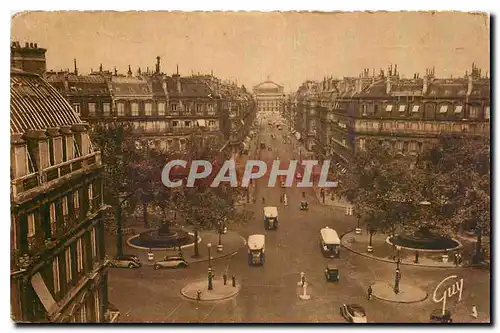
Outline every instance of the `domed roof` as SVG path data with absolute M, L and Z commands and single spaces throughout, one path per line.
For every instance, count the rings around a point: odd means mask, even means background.
M 282 86 L 272 81 L 268 80 L 254 86 L 254 90 L 259 89 L 278 89 L 282 88 Z

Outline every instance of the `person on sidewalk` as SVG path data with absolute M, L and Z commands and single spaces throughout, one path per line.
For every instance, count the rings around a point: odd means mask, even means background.
M 372 291 L 372 287 L 371 284 L 368 288 L 367 293 L 368 300 L 371 300 L 372 299 L 373 289 Z

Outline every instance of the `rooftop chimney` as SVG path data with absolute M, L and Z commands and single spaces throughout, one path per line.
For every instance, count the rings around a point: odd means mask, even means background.
M 129 64 L 128 68 L 128 72 L 127 73 L 130 78 L 132 75 L 131 67 Z
M 11 47 L 11 67 L 23 70 L 24 71 L 38 74 L 42 74 L 46 72 L 46 59 L 45 54 L 47 50 L 42 48 L 35 48 L 31 42 L 31 48 L 29 43 L 25 43 L 25 47 L 23 49 L 18 42 L 14 42 Z
M 428 75 L 426 75 L 423 77 L 423 81 L 422 94 L 426 94 L 428 89 Z
M 99 72 L 102 72 L 103 71 L 102 62 L 99 67 Z
M 160 63 L 161 59 L 160 56 L 157 56 L 156 59 L 157 60 L 155 73 L 158 74 L 160 74 Z
M 386 94 L 389 94 L 391 91 L 391 85 L 390 76 L 388 76 L 386 80 Z
M 78 75 L 78 71 L 76 57 L 74 60 L 74 74 L 77 75 Z
M 468 96 L 471 95 L 473 87 L 473 78 L 472 76 L 468 76 L 468 83 L 467 94 Z

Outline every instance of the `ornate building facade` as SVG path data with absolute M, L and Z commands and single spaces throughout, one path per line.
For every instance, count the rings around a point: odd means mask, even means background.
M 282 109 L 285 97 L 284 92 L 284 87 L 272 81 L 268 80 L 253 87 L 253 93 L 255 97 L 257 110 L 258 113 L 271 115 L 272 114 L 276 115 L 280 114 Z
M 346 164 L 357 149 L 363 149 L 368 139 L 388 143 L 401 154 L 417 154 L 427 143 L 435 141 L 441 134 L 458 133 L 462 135 L 490 135 L 490 79 L 481 75 L 481 70 L 473 65 L 471 72 L 460 78 L 436 78 L 434 69 L 428 69 L 422 79 L 417 73 L 410 79 L 401 78 L 396 65 L 389 67 L 386 74 L 382 69 L 378 75 L 366 69 L 356 78 L 345 78 L 341 80 L 327 78 L 319 82 L 308 81 L 301 86 L 293 98 L 288 100 L 285 114 L 293 114 L 295 128 L 306 140 L 306 148 L 314 152 L 318 159 L 332 159 L 341 164 Z
M 88 133 L 88 125 L 81 120 L 64 97 L 53 87 L 38 75 L 24 71 L 33 69 L 26 59 L 20 69 L 11 69 L 11 201 L 11 310 L 13 320 L 17 322 L 107 322 L 115 320 L 118 314 L 108 308 L 107 275 L 104 248 L 104 229 L 102 215 L 106 208 L 103 204 L 100 152 L 93 149 Z

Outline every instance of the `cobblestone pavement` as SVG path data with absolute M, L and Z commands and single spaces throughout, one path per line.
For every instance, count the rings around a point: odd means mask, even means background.
M 247 263 L 247 253 L 243 250 L 234 256 L 217 260 L 212 263 L 217 279 L 221 279 L 222 272 L 226 270 L 235 276 L 241 287 L 239 294 L 229 300 L 216 302 L 199 302 L 187 300 L 178 291 L 187 284 L 207 277 L 208 263 L 199 263 L 184 269 L 155 271 L 150 266 L 135 270 L 123 269 L 109 269 L 109 299 L 123 312 L 119 319 L 124 322 L 159 322 L 178 323 L 183 322 L 223 323 L 240 322 L 262 323 L 295 322 L 320 323 L 345 322 L 338 310 L 342 303 L 358 303 L 365 307 L 369 322 L 417 323 L 428 322 L 431 311 L 441 306 L 432 302 L 432 292 L 439 282 L 446 277 L 455 274 L 464 279 L 464 284 L 461 303 L 457 303 L 457 297 L 451 297 L 446 304 L 453 314 L 454 322 L 484 322 L 489 320 L 490 271 L 474 268 L 454 268 L 446 269 L 406 266 L 401 267 L 402 283 L 416 286 L 431 295 L 425 301 L 411 304 L 402 304 L 367 298 L 367 287 L 378 281 L 393 281 L 395 264 L 368 259 L 343 249 L 340 259 L 326 259 L 321 255 L 319 243 L 319 230 L 327 225 L 337 230 L 340 235 L 356 227 L 356 222 L 352 216 L 345 216 L 345 210 L 321 205 L 312 189 L 265 187 L 267 180 L 263 178 L 257 186 L 257 203 L 247 206 L 255 212 L 254 219 L 234 230 L 244 237 L 256 233 L 266 234 L 266 263 L 261 267 L 249 267 Z M 264 231 L 262 196 L 267 204 L 278 206 L 280 223 L 278 230 Z M 327 263 L 334 263 L 339 267 L 341 279 L 339 283 L 326 283 L 323 270 Z M 300 278 L 300 272 L 305 272 L 311 300 L 301 300 L 298 295 L 303 291 L 296 285 Z M 280 159 L 295 157 L 290 145 L 279 144 Z M 306 197 L 310 204 L 310 211 L 299 211 L 302 190 L 306 192 Z M 289 205 L 284 207 L 278 199 L 284 190 L 289 196 Z M 473 305 L 477 306 L 480 318 L 474 319 L 469 315 Z M 262 158 L 273 159 L 275 152 L 262 151 Z M 271 142 L 269 130 L 260 135 L 267 142 Z M 274 130 L 278 137 L 272 145 L 280 143 L 280 131 Z

